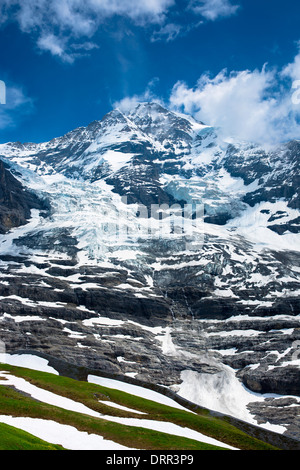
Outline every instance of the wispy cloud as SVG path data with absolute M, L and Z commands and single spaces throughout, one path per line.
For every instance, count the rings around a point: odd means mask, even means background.
M 28 96 L 21 86 L 16 85 L 12 84 L 6 84 L 6 103 L 0 105 L 0 130 L 9 128 L 14 127 L 27 115 L 34 111 L 34 103 L 33 99 Z
M 81 56 L 72 50 L 72 44 L 77 40 L 77 50 L 79 47 L 79 41 L 86 45 L 94 44 L 91 39 L 102 25 L 114 16 L 123 16 L 135 24 L 144 27 L 148 25 L 160 25 L 164 23 L 168 9 L 175 4 L 175 0 L 84 0 L 0 0 L 0 24 L 10 21 L 16 21 L 22 31 L 33 35 L 40 51 L 49 53 L 65 62 L 72 63 L 76 57 Z M 96 47 L 83 47 L 86 53 Z
M 231 4 L 229 0 L 184 0 L 180 10 L 176 0 L 48 0 L 0 0 L 0 25 L 11 20 L 17 22 L 21 30 L 33 36 L 40 51 L 49 53 L 65 62 L 73 62 L 77 56 L 71 46 L 74 41 L 93 45 L 92 39 L 101 26 L 115 17 L 125 18 L 134 24 L 147 30 L 151 41 L 163 40 L 168 42 L 200 25 L 199 17 L 211 20 L 232 15 L 237 11 L 238 6 Z M 182 17 L 182 12 L 188 12 L 192 18 L 188 25 Z
M 235 15 L 240 7 L 238 5 L 234 5 L 228 0 L 192 0 L 190 4 L 190 9 L 194 11 L 194 13 L 202 15 L 206 20 L 214 21 L 220 18 L 229 17 Z
M 55 35 L 51 33 L 42 33 L 37 42 L 37 46 L 40 51 L 43 52 L 45 51 L 58 58 L 62 61 L 68 63 L 72 63 L 79 57 L 84 57 L 89 55 L 90 51 L 94 50 L 99 48 L 99 46 L 91 41 L 87 41 L 76 43 L 71 42 L 68 44 L 67 38 Z
M 53 56 L 57 56 L 62 60 L 66 62 L 73 62 L 72 54 L 66 52 L 66 40 L 55 35 L 51 33 L 45 33 L 40 36 L 37 41 L 37 45 L 40 50 L 50 52 Z
M 157 78 L 153 78 L 148 84 L 144 92 L 130 96 L 126 96 L 120 100 L 113 103 L 113 108 L 118 109 L 125 114 L 129 112 L 136 106 L 140 103 L 147 102 L 156 102 L 162 105 L 164 104 L 162 99 L 155 94 L 154 90 L 156 83 L 160 80 Z
M 152 35 L 151 40 L 153 42 L 162 40 L 166 40 L 167 42 L 172 41 L 180 34 L 183 28 L 181 25 L 173 23 L 169 23 L 167 24 L 162 26 L 159 30 L 155 30 Z
M 298 54 L 295 56 L 293 61 L 285 66 L 282 71 L 281 76 L 282 74 L 282 77 L 288 78 L 292 80 L 299 80 L 300 78 L 300 41 L 297 42 L 298 50 Z
M 124 16 L 139 24 L 152 23 L 159 24 L 164 21 L 164 16 L 170 7 L 174 5 L 175 0 L 87 0 L 83 1 L 77 0 L 2 0 L 2 14 L 7 20 L 10 8 L 14 7 L 11 11 L 15 20 L 17 20 L 22 30 L 28 32 L 34 29 L 40 30 L 55 27 L 60 31 L 68 32 L 78 36 L 91 36 L 102 22 L 115 15 Z

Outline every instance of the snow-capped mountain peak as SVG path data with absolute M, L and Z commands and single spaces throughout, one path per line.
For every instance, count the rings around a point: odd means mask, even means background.
M 300 395 L 298 364 L 292 353 L 294 342 L 299 339 L 300 243 L 299 161 L 300 141 L 293 141 L 269 151 L 249 143 L 223 140 L 219 130 L 167 109 L 156 103 L 143 103 L 126 113 L 114 109 L 101 119 L 43 143 L 9 143 L 0 145 L 0 221 L 0 325 L 6 342 L 12 348 L 31 348 L 52 353 L 91 367 L 101 362 L 101 367 L 112 372 L 134 374 L 141 379 L 174 386 L 184 391 L 191 383 L 202 390 L 219 389 L 225 379 L 237 383 L 236 369 L 240 380 L 251 390 L 284 394 Z M 264 417 L 267 407 L 261 411 L 260 402 L 254 412 Z M 271 409 L 267 417 L 275 418 Z M 295 419 L 292 426 L 300 428 Z

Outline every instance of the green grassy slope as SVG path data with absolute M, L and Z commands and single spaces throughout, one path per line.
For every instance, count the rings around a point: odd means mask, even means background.
M 61 446 L 48 443 L 24 431 L 9 425 L 0 422 L 0 450 L 65 450 Z
M 21 377 L 41 388 L 82 403 L 91 409 L 105 415 L 147 419 L 171 422 L 197 431 L 237 448 L 245 450 L 275 450 L 274 447 L 248 435 L 223 420 L 217 418 L 204 411 L 197 414 L 164 405 L 113 389 L 44 372 L 1 364 L 0 370 L 7 371 L 16 376 Z M 67 424 L 75 427 L 79 430 L 101 435 L 105 438 L 131 448 L 155 450 L 212 450 L 222 449 L 222 447 L 217 447 L 190 439 L 148 429 L 141 427 L 132 427 L 79 413 L 70 411 L 35 400 L 10 387 L 5 387 L 5 379 L 0 384 L 0 414 L 20 417 L 23 416 L 54 420 L 62 424 Z M 101 403 L 101 400 L 110 401 L 147 414 L 141 415 L 111 407 Z M 5 438 L 6 434 L 0 428 L 0 449 L 6 448 L 11 449 L 14 441 Z M 35 441 L 34 445 L 40 445 L 42 450 L 45 443 Z M 26 438 L 23 442 L 20 438 L 20 445 L 28 446 Z

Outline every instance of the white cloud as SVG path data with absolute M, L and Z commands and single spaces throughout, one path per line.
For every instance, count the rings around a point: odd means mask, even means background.
M 65 52 L 66 46 L 65 42 L 63 39 L 56 36 L 51 33 L 41 35 L 37 41 L 37 45 L 40 50 L 50 52 L 53 56 L 57 56 L 64 61 L 69 62 L 73 61 L 71 56 Z
M 69 63 L 73 63 L 76 58 L 85 56 L 94 49 L 98 49 L 100 47 L 98 45 L 92 42 L 88 41 L 77 43 L 73 43 L 67 44 L 67 39 L 63 37 L 58 37 L 51 33 L 44 33 L 37 39 L 37 45 L 40 50 L 49 52 L 60 59 L 64 62 Z
M 78 55 L 73 54 L 70 45 L 74 40 L 88 43 L 102 25 L 117 15 L 129 20 L 136 25 L 146 28 L 152 41 L 162 40 L 169 41 L 173 40 L 181 34 L 185 33 L 201 24 L 198 17 L 199 13 L 206 19 L 214 20 L 220 17 L 225 17 L 234 14 L 238 7 L 230 4 L 229 0 L 184 0 L 182 8 L 187 9 L 198 21 L 191 20 L 190 24 L 185 24 L 176 0 L 29 0 L 0 0 L 0 24 L 10 21 L 16 21 L 22 31 L 32 35 L 41 51 L 46 51 L 64 61 L 72 62 Z
M 143 93 L 130 96 L 127 96 L 120 100 L 113 103 L 113 108 L 118 109 L 125 114 L 129 113 L 135 107 L 140 103 L 147 102 L 156 102 L 163 105 L 163 101 L 154 94 L 153 89 L 158 80 L 159 79 L 155 78 L 150 81 L 146 89 Z
M 115 15 L 125 16 L 137 23 L 143 24 L 147 22 L 159 24 L 164 20 L 164 15 L 170 7 L 174 5 L 174 0 L 84 0 L 1 0 L 5 3 L 2 5 L 3 13 L 9 11 L 9 7 L 16 7 L 17 9 L 14 16 L 23 31 L 30 32 L 36 28 L 41 31 L 48 31 L 58 27 L 60 32 L 64 31 L 79 36 L 90 36 L 94 34 L 100 24 L 107 19 Z
M 78 50 L 89 51 L 94 49 L 98 49 L 100 47 L 95 43 L 91 42 L 87 41 L 87 42 L 80 43 L 76 44 L 77 43 L 71 44 L 71 48 L 75 50 Z
M 205 19 L 213 21 L 217 20 L 219 18 L 225 17 L 229 17 L 235 14 L 239 8 L 239 5 L 232 5 L 229 0 L 192 0 L 190 7 L 196 14 L 202 15 Z
M 154 31 L 153 36 L 152 34 L 151 41 L 153 42 L 164 39 L 168 42 L 173 40 L 179 35 L 182 30 L 182 26 L 177 24 L 171 23 L 167 23 L 169 24 L 164 25 L 158 30 Z
M 114 15 L 119 15 L 126 16 L 139 23 L 149 22 L 160 23 L 164 20 L 164 14 L 167 13 L 168 9 L 175 4 L 175 0 L 138 0 L 140 1 L 132 0 L 88 0 L 91 10 L 95 13 L 98 13 L 102 16 L 108 17 Z
M 282 77 L 289 78 L 294 81 L 295 80 L 300 80 L 300 40 L 298 43 L 298 47 L 299 51 L 292 62 L 284 67 L 282 71 Z
M 37 46 L 42 52 L 46 51 L 65 62 L 71 63 L 78 57 L 85 55 L 97 46 L 87 48 L 82 45 L 81 49 L 85 50 L 85 54 L 75 53 L 73 49 L 80 49 L 79 39 L 85 45 L 94 43 L 89 40 L 104 22 L 116 15 L 123 16 L 140 26 L 153 25 L 161 25 L 169 8 L 174 5 L 175 0 L 84 0 L 2 0 L 0 8 L 1 17 L 0 24 L 6 21 L 16 21 L 23 32 L 33 34 L 36 39 Z M 78 42 L 73 48 L 74 40 Z
M 26 115 L 33 111 L 33 100 L 27 96 L 23 89 L 19 86 L 15 85 L 6 85 L 6 104 L 0 104 L 0 129 L 4 129 L 9 127 L 13 127 Z
M 182 82 L 177 82 L 173 88 L 170 98 L 170 105 L 172 109 L 179 110 L 192 115 L 210 125 L 220 127 L 226 137 L 236 137 L 243 140 L 269 144 L 300 137 L 300 128 L 299 124 L 300 108 L 293 105 L 291 88 L 284 88 L 281 81 L 281 74 L 274 70 L 267 70 L 265 66 L 261 71 L 257 70 L 249 71 L 250 70 L 229 73 L 225 70 L 221 71 L 216 77 L 212 78 L 205 74 L 201 76 L 195 87 L 191 88 Z
M 148 101 L 146 97 L 142 95 L 134 95 L 130 97 L 125 97 L 119 101 L 116 101 L 113 105 L 114 109 L 119 109 L 122 113 L 126 114 L 136 107 L 139 103 L 143 102 Z

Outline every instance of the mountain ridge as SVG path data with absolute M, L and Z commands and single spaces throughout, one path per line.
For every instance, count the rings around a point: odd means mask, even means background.
M 132 374 L 140 379 L 174 388 L 186 393 L 197 390 L 197 400 L 204 404 L 212 390 L 219 390 L 222 399 L 218 405 L 240 415 L 285 427 L 288 435 L 299 438 L 300 383 L 298 358 L 300 291 L 299 226 L 299 166 L 300 142 L 294 140 L 270 151 L 251 143 L 223 140 L 219 130 L 170 111 L 157 104 L 143 103 L 126 114 L 114 109 L 102 119 L 41 144 L 0 144 L 0 158 L 7 162 L 11 176 L 50 207 L 46 215 L 34 207 L 28 222 L 0 236 L 0 337 L 11 351 L 30 348 L 86 366 L 124 374 Z M 231 389 L 224 387 L 229 395 L 243 386 L 261 396 L 254 404 L 250 393 L 245 397 L 250 403 L 237 410 L 222 388 L 226 383 L 233 384 Z M 293 412 L 274 397 L 270 402 L 262 396 L 268 393 L 294 396 Z M 192 208 L 188 217 L 183 211 L 184 207 Z M 194 205 L 201 207 L 198 215 Z

